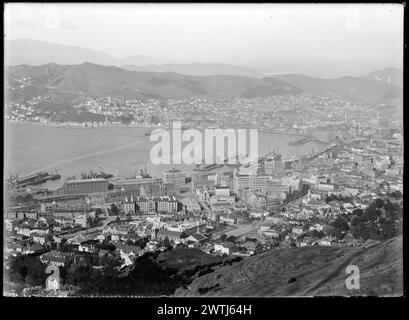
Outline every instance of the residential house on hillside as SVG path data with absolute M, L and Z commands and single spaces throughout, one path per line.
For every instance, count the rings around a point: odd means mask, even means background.
M 235 244 L 230 242 L 225 242 L 227 243 L 215 243 L 214 246 L 214 251 L 218 253 L 230 255 L 228 254 L 231 254 L 237 249 Z
M 64 266 L 66 262 L 66 258 L 61 252 L 57 251 L 51 251 L 46 253 L 45 253 L 40 256 L 40 261 L 46 264 L 57 266 Z
M 157 231 L 155 238 L 156 240 L 161 241 L 165 240 L 167 238 L 172 242 L 177 243 L 181 242 L 183 238 L 183 232 L 174 231 L 163 229 L 161 229 Z M 154 234 L 155 233 L 151 234 L 154 235 Z
M 123 265 L 121 267 L 127 266 L 132 264 L 136 257 L 143 255 L 143 251 L 140 247 L 132 245 L 128 245 L 117 242 L 118 243 L 114 243 L 114 245 L 120 256 L 124 261 Z
M 203 243 L 207 241 L 208 239 L 209 238 L 200 233 L 196 233 L 187 237 L 186 240 L 189 241 L 196 243 Z

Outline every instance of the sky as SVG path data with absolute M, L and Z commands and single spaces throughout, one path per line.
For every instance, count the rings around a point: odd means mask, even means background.
M 5 39 L 28 39 L 45 41 L 103 51 L 118 57 L 141 54 L 147 56 L 164 58 L 180 62 L 218 62 L 249 66 L 265 73 L 300 73 L 319 77 L 357 76 L 390 66 L 402 68 L 403 32 L 403 6 L 399 4 L 373 4 L 351 5 L 329 4 L 125 4 L 27 4 L 5 4 Z

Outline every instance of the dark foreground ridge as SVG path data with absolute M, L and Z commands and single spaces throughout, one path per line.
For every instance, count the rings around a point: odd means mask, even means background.
M 223 266 L 210 273 L 196 279 L 189 285 L 188 289 L 178 289 L 175 295 L 180 296 L 298 296 L 366 295 L 396 296 L 403 295 L 402 235 L 389 240 L 367 247 L 358 248 L 334 247 L 309 247 L 273 250 L 257 256 L 251 257 L 230 266 Z M 346 288 L 345 281 L 348 276 L 346 269 L 348 265 L 355 265 L 359 267 L 360 273 L 360 289 L 350 290 Z

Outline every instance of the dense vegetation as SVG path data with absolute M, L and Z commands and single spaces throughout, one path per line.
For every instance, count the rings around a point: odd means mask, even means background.
M 389 199 L 385 201 L 379 198 L 374 201 L 364 210 L 360 209 L 355 209 L 350 215 L 343 214 L 339 215 L 335 221 L 330 225 L 332 226 L 331 235 L 341 239 L 343 239 L 348 232 L 356 239 L 364 240 L 365 241 L 369 239 L 374 240 L 386 240 L 396 236 L 402 232 L 402 207 L 396 204 L 392 203 Z
M 86 254 L 79 253 L 64 267 L 60 267 L 60 273 L 63 285 L 70 288 L 77 288 L 75 295 L 89 295 L 154 296 L 161 295 L 172 295 L 178 287 L 186 287 L 197 276 L 201 276 L 213 272 L 216 266 L 230 265 L 241 260 L 240 256 L 234 259 L 222 259 L 207 255 L 194 249 L 186 256 L 189 263 L 179 265 L 174 263 L 181 254 L 179 248 L 168 248 L 163 253 L 157 252 L 153 253 L 149 252 L 136 259 L 134 263 L 121 270 L 117 270 L 122 262 L 111 244 L 106 246 L 102 244 L 101 249 L 108 250 L 112 253 L 100 257 L 96 254 Z M 48 275 L 45 272 L 45 265 L 41 263 L 38 257 L 32 256 L 20 256 L 12 258 L 10 270 L 10 281 L 16 284 L 16 291 L 20 292 L 24 287 L 43 286 Z M 181 249 L 185 254 L 187 249 Z M 97 269 L 91 266 L 99 266 Z M 207 261 L 204 256 L 208 257 Z
M 24 255 L 15 257 L 10 255 L 9 270 L 5 273 L 8 275 L 8 279 L 15 287 L 16 291 L 21 291 L 24 287 L 39 286 L 39 285 L 43 286 L 48 275 L 45 271 L 47 266 L 41 262 L 38 256 L 28 255 Z

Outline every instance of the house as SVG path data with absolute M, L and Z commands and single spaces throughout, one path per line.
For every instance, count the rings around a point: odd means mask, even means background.
M 19 252 L 20 254 L 23 250 L 23 245 L 21 243 L 17 243 L 14 242 L 7 244 L 5 248 L 4 249 L 5 252 L 11 254 Z
M 279 237 L 279 233 L 276 230 L 267 228 L 268 229 L 260 230 L 260 233 L 264 236 L 268 238 L 277 238 Z
M 124 261 L 123 265 L 120 267 L 128 266 L 126 265 L 131 265 L 135 259 L 137 257 L 143 254 L 143 250 L 139 247 L 138 246 L 128 245 L 117 242 L 118 243 L 114 243 L 117 252 L 118 251 L 120 255 L 120 256 Z
M 103 242 L 106 238 L 107 237 L 103 234 L 99 234 L 96 238 L 96 240 L 101 241 L 99 242 Z
M 116 234 L 112 234 L 111 237 L 111 241 L 116 242 L 114 241 L 119 241 L 120 240 L 120 236 Z
M 226 255 L 233 253 L 233 252 L 236 248 L 236 245 L 230 242 L 226 242 L 228 243 L 215 243 L 214 246 L 214 251 L 223 254 L 228 254 Z
M 29 246 L 24 250 L 24 253 L 28 254 L 32 254 L 36 255 L 42 253 L 46 251 L 46 248 L 40 245 L 36 244 Z
M 78 248 L 78 251 L 81 252 L 88 252 L 90 253 L 95 251 L 95 248 L 93 244 L 87 244 L 83 243 L 85 244 L 80 244 Z
M 27 236 L 25 237 L 30 237 L 31 235 L 35 233 L 35 231 L 28 227 L 18 227 L 14 230 L 16 230 L 17 234 Z
M 146 245 L 145 250 L 151 251 L 155 251 L 157 247 L 157 242 L 151 241 L 149 241 Z
M 258 243 L 253 241 L 246 241 L 243 245 L 243 247 L 247 249 L 247 250 L 250 254 L 254 254 L 258 251 L 260 247 Z
M 101 249 L 100 249 L 98 253 L 98 257 L 101 258 L 108 254 L 110 252 L 109 250 Z
M 300 227 L 293 227 L 292 229 L 292 233 L 298 236 L 299 236 L 303 233 L 303 229 Z
M 269 212 L 252 212 L 248 215 L 251 217 L 256 218 L 261 218 L 269 215 Z
M 176 243 L 181 242 L 183 235 L 183 233 L 181 232 L 168 230 L 162 229 L 156 233 L 156 239 L 160 241 L 165 239 L 167 238 L 172 242 Z
M 314 230 L 321 231 L 324 229 L 324 226 L 320 224 L 316 223 L 318 224 L 315 224 L 309 228 L 310 231 Z
M 308 245 L 310 244 L 306 241 L 300 241 L 302 242 L 298 242 L 295 244 L 299 247 L 309 246 Z
M 46 253 L 45 253 L 40 256 L 40 261 L 43 263 L 56 266 L 64 266 L 66 262 L 66 258 L 64 255 L 57 251 L 51 251 Z
M 36 243 L 38 243 L 42 245 L 46 244 L 50 239 L 51 238 L 47 235 L 40 235 L 36 234 L 34 235 L 33 236 L 33 241 Z
M 187 241 L 189 241 L 197 243 L 204 243 L 209 238 L 200 233 L 195 233 L 186 238 Z
M 320 239 L 318 243 L 321 246 L 331 246 L 331 244 L 333 240 L 333 239 L 329 237 L 325 237 L 325 238 Z
M 58 244 L 62 242 L 62 238 L 55 235 L 53 235 L 52 238 L 53 241 Z

